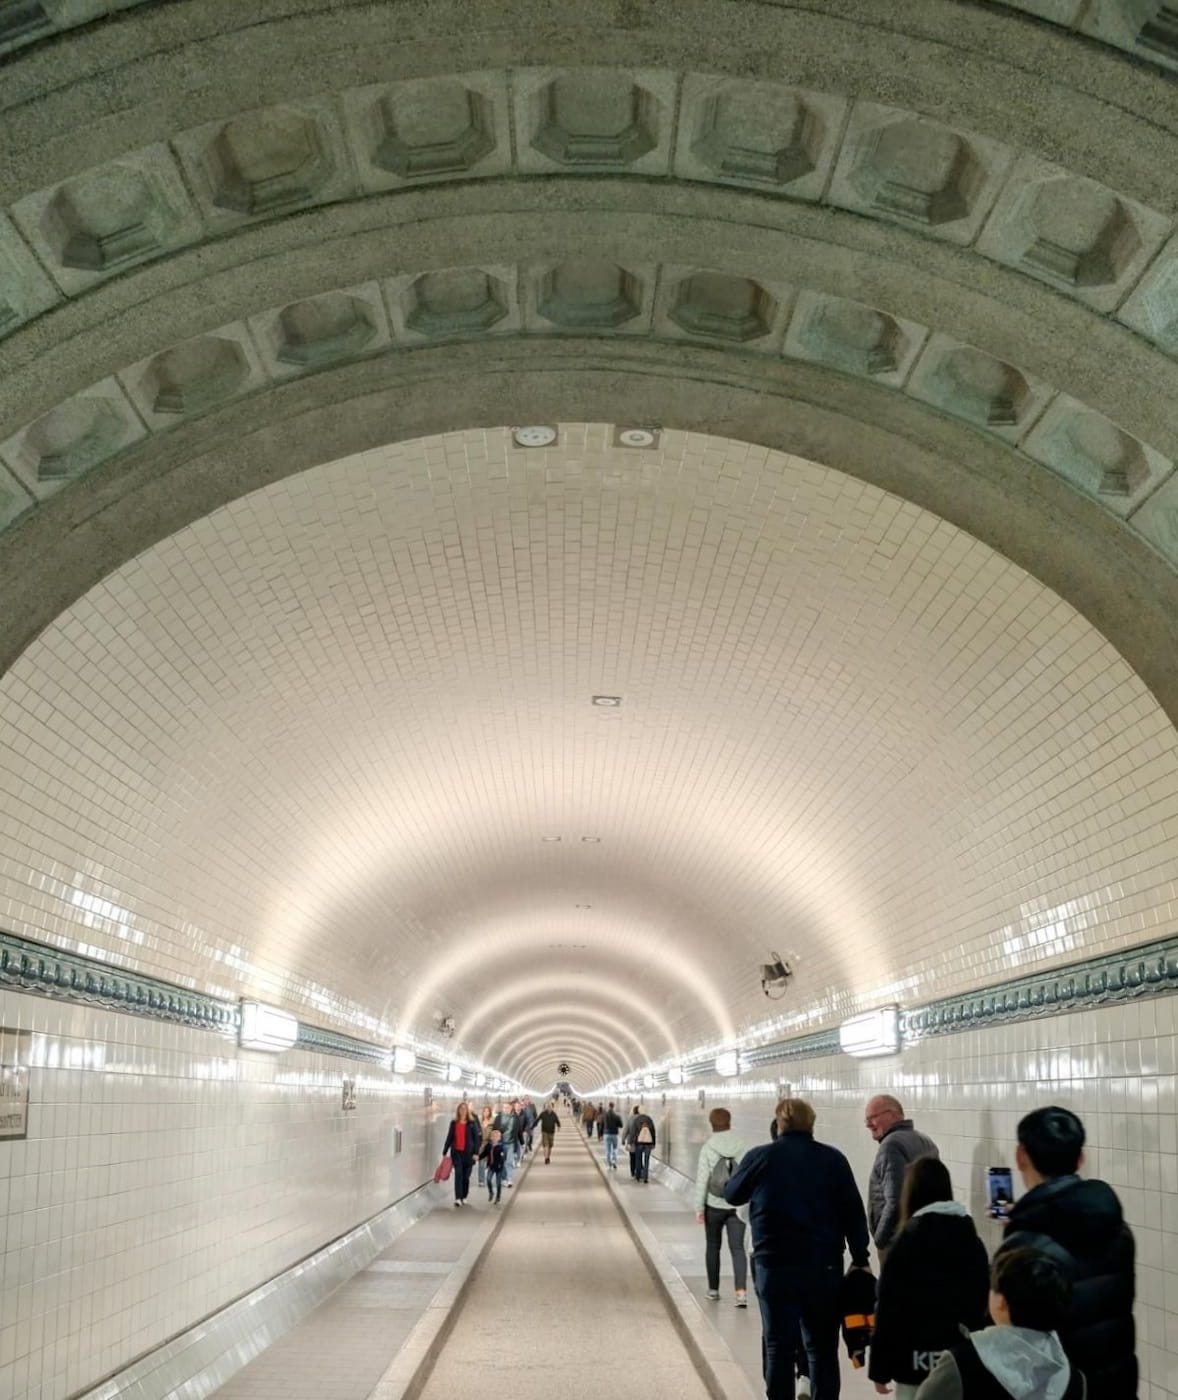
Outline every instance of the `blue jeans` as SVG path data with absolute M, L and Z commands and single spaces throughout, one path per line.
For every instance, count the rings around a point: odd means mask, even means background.
M 503 1180 L 508 1183 L 512 1181 L 515 1163 L 516 1159 L 515 1154 L 515 1144 L 504 1142 L 504 1161 Z
M 652 1149 L 653 1144 L 640 1142 L 635 1145 L 636 1164 L 635 1176 L 638 1181 L 649 1181 L 649 1168 Z
M 619 1135 L 615 1133 L 607 1133 L 603 1136 L 605 1160 L 607 1167 L 616 1168 L 617 1162 Z
M 764 1380 L 767 1400 L 795 1400 L 795 1351 L 803 1345 L 808 1358 L 812 1400 L 838 1400 L 840 1385 L 838 1350 L 840 1322 L 838 1301 L 842 1266 L 800 1268 L 767 1266 L 758 1258 L 754 1259 L 754 1282 L 762 1319 Z

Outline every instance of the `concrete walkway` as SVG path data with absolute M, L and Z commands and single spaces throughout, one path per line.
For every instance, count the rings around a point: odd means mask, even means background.
M 622 1223 L 584 1146 L 576 1141 L 574 1126 L 566 1120 L 549 1166 L 535 1158 L 501 1233 L 479 1268 L 451 1334 L 422 1393 L 421 1400 L 450 1400 L 507 1384 L 514 1400 L 594 1400 L 629 1388 L 627 1376 L 648 1400 L 707 1400 L 707 1391 L 671 1320 L 663 1297 Z

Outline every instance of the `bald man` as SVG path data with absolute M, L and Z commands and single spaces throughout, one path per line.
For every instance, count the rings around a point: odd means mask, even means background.
M 865 1125 L 879 1147 L 870 1174 L 868 1192 L 868 1217 L 870 1230 L 881 1264 L 897 1228 L 902 1184 L 907 1164 L 921 1156 L 939 1157 L 939 1149 L 930 1138 L 916 1130 L 897 1099 L 889 1095 L 879 1095 L 869 1101 L 865 1109 Z

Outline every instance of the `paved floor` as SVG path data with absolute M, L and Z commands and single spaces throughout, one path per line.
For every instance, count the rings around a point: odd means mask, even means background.
M 467 1244 L 476 1224 L 476 1209 L 451 1207 L 440 1206 L 405 1232 L 373 1262 L 215 1392 L 216 1400 L 366 1400 Z
M 535 1160 L 505 1224 L 475 1277 L 454 1327 L 420 1400 L 454 1400 L 507 1382 L 514 1400 L 595 1400 L 635 1388 L 626 1382 L 629 1374 L 646 1400 L 707 1400 L 705 1388 L 671 1321 L 661 1295 L 628 1234 L 585 1148 L 575 1141 L 572 1125 L 563 1130 L 550 1166 Z
M 368 1400 L 460 1258 L 492 1213 L 505 1212 L 504 1223 L 474 1276 L 448 1340 L 422 1393 L 422 1400 L 443 1400 L 478 1390 L 489 1376 L 511 1375 L 513 1393 L 531 1381 L 547 1395 L 558 1363 L 560 1400 L 596 1399 L 623 1384 L 628 1358 L 637 1358 L 647 1400 L 705 1400 L 706 1391 L 672 1323 L 665 1304 L 610 1196 L 614 1193 L 699 1304 L 704 1326 L 722 1338 L 755 1394 L 763 1393 L 760 1372 L 760 1324 L 754 1296 L 747 1311 L 733 1307 L 730 1260 L 723 1259 L 720 1302 L 706 1300 L 702 1231 L 682 1195 L 653 1179 L 647 1187 L 630 1181 L 625 1153 L 607 1179 L 599 1168 L 600 1142 L 589 1147 L 567 1116 L 549 1167 L 536 1155 L 498 1208 L 472 1183 L 470 1205 L 458 1211 L 438 1187 L 439 1207 L 404 1233 L 368 1267 L 216 1392 L 217 1400 Z M 844 1400 L 876 1400 L 865 1374 L 844 1366 Z M 569 1369 L 564 1359 L 570 1354 L 599 1360 Z M 602 1357 L 612 1380 L 603 1381 Z

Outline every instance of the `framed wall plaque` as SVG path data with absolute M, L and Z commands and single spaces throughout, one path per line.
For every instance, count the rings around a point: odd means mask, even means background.
M 29 1062 L 30 1032 L 0 1027 L 0 1140 L 20 1140 L 27 1138 L 29 1091 Z

